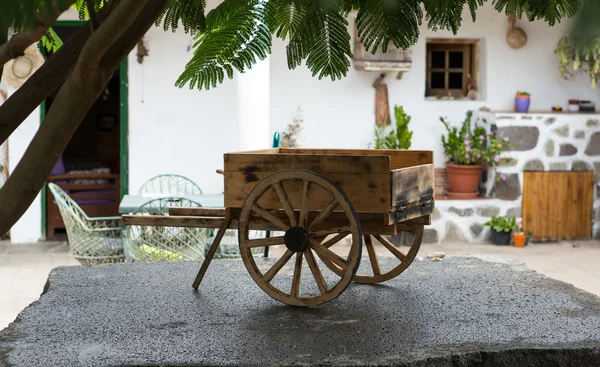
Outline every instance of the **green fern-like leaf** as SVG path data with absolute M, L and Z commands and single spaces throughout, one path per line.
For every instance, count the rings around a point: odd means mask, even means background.
M 307 11 L 309 3 L 298 0 L 272 0 L 267 3 L 266 10 L 266 21 L 270 29 L 275 32 L 275 35 L 280 38 L 285 39 L 290 35 L 296 33 Z
M 428 23 L 428 27 L 433 30 L 443 29 L 450 30 L 455 34 L 456 34 L 462 22 L 462 14 L 463 8 L 467 0 L 424 0 L 423 3 L 426 13 L 426 20 Z
M 474 23 L 476 20 L 476 12 L 479 7 L 484 5 L 484 4 L 486 0 L 468 0 L 468 4 L 472 20 Z
M 37 18 L 43 18 L 54 14 L 55 9 L 67 9 L 73 2 L 73 0 L 2 0 L 0 7 L 0 30 L 8 30 L 10 27 L 15 32 L 25 29 L 30 29 L 36 27 Z
M 329 77 L 333 80 L 340 79 L 346 75 L 349 68 L 352 55 L 350 47 L 350 37 L 347 30 L 348 22 L 341 14 L 332 12 L 323 12 L 322 15 L 323 26 L 314 42 L 306 60 L 307 67 L 312 71 L 312 76 L 318 76 L 319 80 L 325 77 Z
M 581 7 L 584 2 L 583 0 L 494 0 L 493 3 L 496 10 L 502 13 L 509 14 L 514 13 L 520 19 L 524 14 L 529 20 L 540 19 L 544 19 L 551 27 L 564 18 L 573 17 Z
M 419 33 L 419 27 L 423 15 L 417 0 L 402 0 L 398 1 L 380 0 L 367 0 L 359 10 L 356 21 L 358 34 L 366 49 L 374 53 L 380 48 L 385 53 L 390 42 L 399 48 L 407 48 L 414 44 L 418 39 Z
M 203 31 L 206 25 L 205 10 L 206 4 L 205 0 L 171 0 L 163 13 L 157 18 L 156 25 L 163 24 L 163 29 L 166 31 L 170 29 L 174 32 L 178 29 L 181 23 L 183 26 L 185 32 L 194 34 Z
M 350 36 L 347 30 L 348 25 L 345 12 L 341 7 L 326 3 L 324 7 L 314 6 L 307 12 L 295 33 L 291 35 L 287 50 L 288 65 L 291 70 L 300 65 L 306 58 L 306 65 L 311 71 L 313 76 L 318 76 L 318 78 L 329 77 L 333 80 L 340 79 L 346 75 L 350 65 L 351 52 L 350 47 Z
M 78 12 L 79 20 L 85 20 L 89 19 L 89 11 L 87 6 L 87 2 L 84 0 L 77 0 L 72 7 Z M 107 1 L 105 0 L 93 0 L 94 11 L 97 13 L 99 11 L 104 7 Z M 116 1 L 118 0 L 111 0 Z
M 63 44 L 63 42 L 59 35 L 51 28 L 49 28 L 47 33 L 40 39 L 39 46 L 49 52 L 55 53 Z
M 271 33 L 265 21 L 265 9 L 260 0 L 226 0 L 207 14 L 206 20 L 206 31 L 196 36 L 195 49 L 193 57 L 176 83 L 179 88 L 189 83 L 190 89 L 209 89 L 223 82 L 225 75 L 231 79 L 235 70 L 242 72 L 250 68 L 259 60 L 265 59 L 271 50 Z

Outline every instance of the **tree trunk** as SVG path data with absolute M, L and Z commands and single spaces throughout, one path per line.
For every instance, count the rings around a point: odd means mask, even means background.
M 6 233 L 28 208 L 44 184 L 55 163 L 64 150 L 86 114 L 98 97 L 121 62 L 122 58 L 109 60 L 94 54 L 94 50 L 100 49 L 105 50 L 105 55 L 127 55 L 118 51 L 124 48 L 130 51 L 137 43 L 143 34 L 150 28 L 166 6 L 168 0 L 121 0 L 111 14 L 92 36 L 85 46 L 73 71 L 59 92 L 46 118 L 14 171 L 0 191 L 0 233 Z M 144 9 L 131 21 L 125 12 L 131 13 L 131 6 L 134 2 Z M 115 25 L 115 21 L 123 23 Z
M 88 23 L 82 27 L 50 58 L 0 107 L 0 143 L 4 142 L 35 109 L 49 95 L 61 85 L 66 79 L 75 64 L 84 44 L 89 38 L 91 34 L 91 29 Z M 99 12 L 97 16 L 98 23 L 102 23 L 106 17 L 106 12 Z

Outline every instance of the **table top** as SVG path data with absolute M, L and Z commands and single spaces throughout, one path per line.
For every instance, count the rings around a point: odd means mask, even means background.
M 160 197 L 152 197 L 137 195 L 125 195 L 121 201 L 119 207 L 119 214 L 130 214 L 149 201 L 159 198 Z M 203 207 L 212 208 L 224 208 L 224 194 L 208 194 L 206 195 L 201 195 L 197 196 L 191 195 L 184 195 L 178 196 L 200 203 Z

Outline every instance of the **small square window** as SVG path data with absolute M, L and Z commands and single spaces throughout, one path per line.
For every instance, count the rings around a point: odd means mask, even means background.
M 478 40 L 456 39 L 436 39 L 427 41 L 427 63 L 426 67 L 427 85 L 427 96 L 441 96 L 464 97 L 472 90 L 476 90 L 477 86 L 478 58 Z

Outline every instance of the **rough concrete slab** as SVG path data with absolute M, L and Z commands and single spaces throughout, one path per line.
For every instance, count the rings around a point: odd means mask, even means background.
M 315 308 L 289 307 L 271 299 L 255 285 L 239 260 L 214 261 L 199 292 L 194 292 L 190 286 L 199 263 L 133 264 L 58 268 L 51 273 L 45 295 L 22 312 L 14 323 L 0 333 L 0 366 L 113 366 L 146 365 L 156 366 L 249 365 L 255 366 L 292 365 L 492 366 L 600 366 L 600 298 L 564 283 L 547 278 L 526 268 L 521 262 L 495 257 L 449 257 L 440 262 L 416 262 L 402 275 L 382 286 L 352 285 L 335 301 Z

